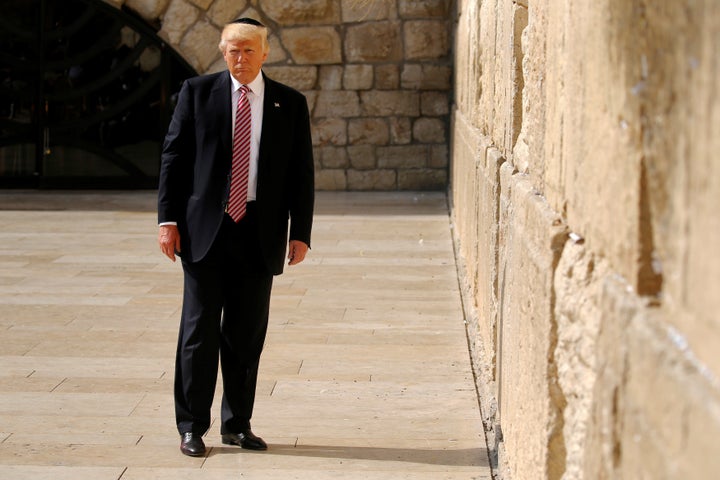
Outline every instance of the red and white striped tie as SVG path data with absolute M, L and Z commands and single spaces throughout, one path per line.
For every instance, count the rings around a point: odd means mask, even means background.
M 233 148 L 230 192 L 227 211 L 233 221 L 238 222 L 243 218 L 246 212 L 250 157 L 251 119 L 250 105 L 247 96 L 249 89 L 246 85 L 242 85 L 239 90 L 239 98 L 233 137 Z

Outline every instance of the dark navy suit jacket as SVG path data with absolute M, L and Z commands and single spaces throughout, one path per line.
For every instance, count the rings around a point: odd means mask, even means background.
M 183 84 L 162 150 L 158 200 L 158 219 L 160 223 L 171 221 L 177 222 L 181 238 L 181 256 L 184 261 L 196 262 L 204 258 L 220 229 L 228 196 L 232 149 L 232 124 L 230 73 L 224 72 L 191 78 Z M 288 240 L 300 240 L 310 245 L 314 198 L 314 167 L 308 107 L 305 97 L 295 90 L 264 76 L 265 84 L 262 132 L 259 153 L 256 201 L 262 256 L 269 271 L 274 275 L 282 273 Z

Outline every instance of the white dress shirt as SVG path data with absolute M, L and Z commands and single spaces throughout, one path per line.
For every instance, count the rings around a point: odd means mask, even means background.
M 258 161 L 259 151 L 262 128 L 263 112 L 264 90 L 265 84 L 261 73 L 259 73 L 255 79 L 247 85 L 250 90 L 247 96 L 250 104 L 251 112 L 251 127 L 250 160 L 247 198 L 247 202 L 256 200 Z M 235 125 L 237 113 L 237 106 L 240 94 L 239 90 L 242 84 L 231 75 L 232 117 L 232 125 Z

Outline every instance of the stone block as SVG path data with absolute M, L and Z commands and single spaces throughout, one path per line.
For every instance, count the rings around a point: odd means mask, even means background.
M 509 460 L 512 478 L 561 478 L 565 456 L 562 434 L 561 410 L 565 401 L 557 387 L 557 369 L 552 360 L 557 340 L 557 327 L 552 305 L 553 275 L 567 235 L 563 222 L 533 187 L 525 175 L 513 174 L 514 170 L 506 161 L 501 168 L 500 223 L 499 244 L 504 246 L 499 255 L 499 312 L 498 323 L 500 404 L 499 410 L 505 447 L 511 454 Z
M 347 90 L 367 90 L 372 88 L 374 71 L 372 65 L 346 65 L 343 76 L 343 88 Z
M 218 1 L 216 0 L 190 0 L 190 2 L 203 9 L 203 10 L 207 10 L 209 6 L 214 2 L 212 1 Z
M 347 147 L 347 150 L 350 163 L 353 169 L 358 170 L 367 170 L 376 168 L 377 164 L 375 152 L 375 147 L 372 145 L 355 145 Z
M 450 106 L 449 94 L 446 92 L 422 92 L 420 97 L 421 115 L 426 116 L 440 116 L 449 114 Z
M 349 164 L 348 153 L 344 147 L 324 146 L 314 148 L 314 152 L 319 164 L 322 169 L 333 169 L 348 168 Z
M 180 50 L 188 61 L 201 73 L 205 72 L 218 58 L 222 58 L 217 46 L 220 38 L 220 30 L 208 22 L 202 21 L 195 24 L 184 36 L 180 44 Z
M 360 93 L 362 114 L 366 116 L 419 116 L 419 98 L 418 94 L 414 92 L 398 91 L 365 91 Z
M 397 15 L 395 2 L 383 0 L 341 0 L 342 16 L 343 23 L 355 23 L 379 20 L 394 19 Z
M 156 23 L 159 18 L 160 18 L 167 8 L 169 0 L 126 0 L 124 6 L 131 9 L 139 14 L 144 19 L 151 23 Z
M 318 24 L 335 24 L 340 23 L 339 3 L 335 0 L 263 0 L 262 5 L 263 11 L 275 22 L 282 26 L 289 26 L 307 24 L 317 25 Z
M 428 167 L 433 168 L 447 168 L 449 164 L 449 150 L 447 145 L 430 145 L 430 151 L 428 161 Z
M 378 168 L 426 168 L 428 160 L 428 147 L 423 145 L 410 145 L 406 146 L 397 146 L 377 147 Z
M 590 456 L 599 450 L 600 444 L 588 448 L 596 428 L 593 409 L 596 401 L 597 373 L 599 369 L 598 345 L 602 315 L 602 291 L 605 280 L 610 273 L 606 262 L 589 251 L 580 237 L 570 237 L 576 239 L 567 242 L 560 257 L 553 282 L 556 301 L 554 314 L 557 322 L 557 340 L 554 356 L 558 378 L 557 383 L 565 402 L 562 412 L 562 435 L 565 454 L 564 475 L 570 478 L 598 478 L 593 476 L 584 477 L 584 470 Z
M 448 31 L 447 22 L 440 20 L 414 20 L 405 22 L 403 29 L 404 37 L 405 55 L 405 59 L 410 60 L 430 60 L 441 59 L 447 57 L 449 50 Z
M 715 377 L 710 376 L 707 368 L 689 348 L 682 333 L 669 325 L 668 311 L 657 308 L 642 308 L 629 323 L 625 333 L 626 345 L 626 382 L 621 389 L 617 422 L 621 427 L 622 463 L 620 474 L 623 478 L 713 478 L 720 469 L 720 458 L 715 440 L 720 434 L 720 419 L 717 414 L 720 396 Z
M 349 121 L 348 130 L 349 143 L 352 145 L 363 144 L 386 145 L 389 141 L 389 127 L 386 119 L 380 118 L 362 118 L 358 119 L 352 119 Z
M 397 190 L 397 173 L 393 170 L 347 170 L 347 186 L 348 190 L 373 191 Z
M 338 63 L 342 62 L 341 41 L 339 34 L 334 27 L 301 27 L 299 28 L 286 28 L 281 31 L 281 35 L 282 41 L 289 54 L 295 63 L 300 64 L 327 64 Z
M 234 19 L 241 17 L 241 13 L 248 7 L 248 1 L 226 0 L 212 0 L 208 3 L 212 4 L 208 11 L 208 16 L 213 22 L 219 26 L 223 26 Z M 258 15 L 249 15 L 245 14 L 244 16 L 248 16 L 254 18 L 262 18 Z
M 400 33 L 400 23 L 386 21 L 384 22 L 371 22 L 348 26 L 344 45 L 346 61 L 351 63 L 376 62 L 394 62 L 402 60 L 402 47 Z
M 402 18 L 445 18 L 449 12 L 450 6 L 449 0 L 399 0 L 399 13 Z
M 400 70 L 398 65 L 394 64 L 390 64 L 386 65 L 379 65 L 375 67 L 375 88 L 381 90 L 395 90 L 400 88 Z
M 268 37 L 269 49 L 268 57 L 266 60 L 265 65 L 280 64 L 286 64 L 290 62 L 288 60 L 289 56 L 281 42 L 278 36 L 274 34 L 270 34 L 269 39 Z
M 404 169 L 397 172 L 398 180 L 398 189 L 403 190 L 441 191 L 445 189 L 447 185 L 447 171 L 444 169 Z
M 319 67 L 318 85 L 321 90 L 339 90 L 342 88 L 343 68 L 342 66 L 332 65 L 324 65 Z
M 445 126 L 445 122 L 440 119 L 421 117 L 416 119 L 413 125 L 413 137 L 415 141 L 422 143 L 443 143 L 446 141 Z
M 450 67 L 438 65 L 410 64 L 405 64 L 402 69 L 401 78 L 401 85 L 403 89 L 422 90 L 449 90 L 451 86 L 450 82 L 452 71 Z
M 199 15 L 199 11 L 196 7 L 184 0 L 172 0 L 163 16 L 162 23 L 162 27 L 159 34 L 168 40 L 169 44 L 178 44 L 187 30 L 195 23 Z
M 300 91 L 313 89 L 316 86 L 318 77 L 318 69 L 314 66 L 281 66 L 272 65 L 268 66 L 264 66 L 263 70 L 270 78 L 290 86 Z
M 410 118 L 406 117 L 390 117 L 389 121 L 390 125 L 390 136 L 392 144 L 409 144 L 412 140 L 412 123 Z
M 315 172 L 315 189 L 321 191 L 342 191 L 347 190 L 348 184 L 346 170 L 342 169 L 324 169 Z
M 352 91 L 318 91 L 317 98 L 313 115 L 316 117 L 355 117 L 359 116 L 361 111 L 359 98 L 357 93 Z
M 347 145 L 347 125 L 346 121 L 340 118 L 317 118 L 312 121 L 312 129 L 313 145 L 317 146 L 330 145 Z
M 223 71 L 227 69 L 227 65 L 222 56 L 214 61 L 203 73 L 209 74 Z

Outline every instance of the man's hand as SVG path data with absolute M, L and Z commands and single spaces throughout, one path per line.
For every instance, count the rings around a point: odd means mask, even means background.
M 301 263 L 304 259 L 309 248 L 308 245 L 301 241 L 297 240 L 292 240 L 289 242 L 288 257 L 289 261 L 288 265 L 292 266 Z
M 180 235 L 177 226 L 173 225 L 163 225 L 159 227 L 158 241 L 161 251 L 174 262 L 176 260 L 175 255 L 176 252 L 180 252 Z

